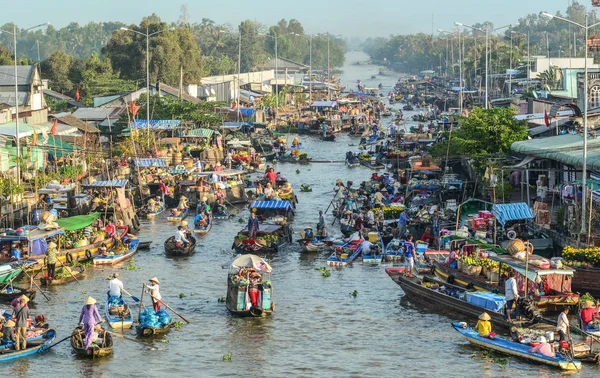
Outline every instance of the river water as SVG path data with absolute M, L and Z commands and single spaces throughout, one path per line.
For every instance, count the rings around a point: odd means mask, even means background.
M 37 357 L 6 363 L 0 369 L 6 375 L 26 377 L 38 376 L 133 377 L 217 377 L 221 376 L 276 377 L 289 376 L 296 377 L 469 377 L 494 376 L 517 377 L 552 377 L 561 375 L 557 370 L 509 358 L 506 365 L 469 345 L 452 329 L 450 322 L 457 319 L 402 300 L 403 292 L 384 272 L 384 266 L 363 266 L 360 262 L 341 270 L 335 270 L 326 279 L 314 268 L 326 266 L 327 253 L 305 254 L 295 245 L 281 251 L 272 258 L 275 311 L 271 317 L 262 319 L 233 318 L 218 299 L 226 295 L 226 270 L 220 267 L 231 258 L 231 243 L 238 230 L 247 219 L 248 211 L 244 209 L 229 221 L 216 222 L 211 232 L 199 243 L 196 254 L 187 259 L 166 259 L 161 243 L 175 231 L 164 218 L 143 224 L 139 239 L 154 241 L 151 250 L 139 252 L 135 257 L 136 270 L 126 270 L 121 267 L 91 270 L 87 280 L 50 290 L 51 303 L 38 294 L 34 312 L 45 312 L 58 334 L 58 339 L 68 336 L 76 325 L 83 301 L 89 294 L 103 302 L 109 275 L 118 270 L 128 291 L 140 297 L 142 282 L 153 276 L 160 278 L 162 298 L 192 323 L 167 334 L 165 342 L 155 341 L 141 345 L 115 337 L 114 356 L 95 361 L 78 359 L 72 356 L 68 341 Z M 331 199 L 330 191 L 337 177 L 357 183 L 369 178 L 371 171 L 362 167 L 349 170 L 342 163 L 322 164 L 314 163 L 308 166 L 279 164 L 277 170 L 289 178 L 295 188 L 305 183 L 313 188 L 313 193 L 298 193 L 299 203 L 294 224 L 297 231 L 305 225 L 316 223 L 319 209 L 325 210 Z M 363 53 L 349 53 L 341 78 L 350 86 L 360 79 L 372 88 L 378 84 L 393 85 L 396 79 L 391 77 L 369 78 L 379 71 L 376 66 L 352 64 L 367 59 Z M 311 137 L 300 137 L 308 153 L 316 160 L 343 160 L 349 144 L 359 142 L 343 134 L 335 143 L 321 141 Z M 598 376 L 600 369 L 586 364 L 580 376 Z M 229 353 L 232 360 L 224 361 L 222 356 Z M 356 289 L 356 297 L 350 295 Z

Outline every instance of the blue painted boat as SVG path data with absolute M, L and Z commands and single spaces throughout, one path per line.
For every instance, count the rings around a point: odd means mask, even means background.
M 207 225 L 202 227 L 200 226 L 194 225 L 194 233 L 201 235 L 205 235 L 211 230 L 213 223 L 213 218 L 209 213 L 208 217 L 208 221 Z
M 453 322 L 452 324 L 455 330 L 462 334 L 467 340 L 473 344 L 486 349 L 490 349 L 501 353 L 522 358 L 531 361 L 557 367 L 563 370 L 575 370 L 579 371 L 581 368 L 581 361 L 566 358 L 557 353 L 556 357 L 551 357 L 536 353 L 532 353 L 528 352 L 531 346 L 527 344 L 523 344 L 511 341 L 497 336 L 492 339 L 479 336 L 478 332 L 468 327 L 466 323 L 462 322 Z
M 346 266 L 351 263 L 361 254 L 362 250 L 361 244 L 362 246 L 363 239 L 348 242 L 342 246 L 336 247 L 334 251 L 331 256 L 327 260 L 327 265 L 341 267 Z
M 402 247 L 404 242 L 403 240 L 398 239 L 394 238 L 386 245 L 385 252 L 385 260 L 388 262 L 394 262 L 403 260 L 403 256 L 404 252 Z
M 103 256 L 103 255 L 96 256 L 93 260 L 94 265 L 114 265 L 125 261 L 133 257 L 134 254 L 138 252 L 140 240 L 136 238 L 132 238 L 128 246 L 128 250 L 123 253 Z
M 181 221 L 187 217 L 189 213 L 189 208 L 185 208 L 180 214 L 175 215 L 171 213 L 167 219 L 170 222 L 176 222 Z
M 105 306 L 105 312 L 107 321 L 110 327 L 116 329 L 121 330 L 130 329 L 133 324 L 133 320 L 130 309 L 126 302 L 121 298 L 112 296 L 107 299 Z
M 381 264 L 383 260 L 385 253 L 385 246 L 381 239 L 381 235 L 377 231 L 377 240 L 373 243 L 373 247 L 371 248 L 371 252 L 366 251 L 366 249 L 362 247 L 363 251 L 363 263 L 368 264 Z
M 147 218 L 153 218 L 161 214 L 166 208 L 166 204 L 165 206 L 164 202 L 160 202 L 160 206 L 156 211 L 144 213 Z
M 56 335 L 55 330 L 51 329 L 44 333 L 41 337 L 41 342 L 36 345 L 32 344 L 32 347 L 22 350 L 7 349 L 3 350 L 0 354 L 0 362 L 4 362 L 13 360 L 33 355 L 42 352 L 50 347 L 53 341 L 55 340 Z M 28 340 L 28 346 L 29 344 L 29 338 Z
M 230 216 L 226 206 L 224 204 L 222 205 L 216 205 L 214 209 L 213 210 L 212 215 L 213 219 L 228 219 Z

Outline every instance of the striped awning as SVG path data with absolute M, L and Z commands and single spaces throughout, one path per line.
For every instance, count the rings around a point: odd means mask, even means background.
M 217 131 L 210 129 L 204 128 L 200 128 L 198 129 L 189 130 L 186 134 L 187 137 L 210 138 L 215 132 L 218 136 L 219 135 L 221 134 Z
M 532 219 L 536 216 L 533 211 L 526 203 L 512 203 L 508 204 L 497 204 L 492 207 L 492 213 L 496 218 L 497 222 L 503 226 L 509 221 Z
M 82 185 L 84 187 L 124 187 L 128 184 L 128 180 L 126 179 L 122 179 L 124 180 L 108 180 L 96 181 L 90 184 Z
M 172 168 L 170 171 L 171 174 L 185 174 L 189 172 L 188 170 L 184 168 L 185 169 L 177 168 Z
M 150 128 L 155 129 L 174 129 L 178 127 L 180 123 L 180 120 L 149 120 Z M 147 120 L 137 120 L 130 123 L 129 126 L 130 129 L 143 129 L 147 128 Z
M 292 207 L 289 201 L 253 201 L 250 207 L 252 208 L 263 209 L 292 209 Z
M 165 159 L 161 158 L 137 158 L 139 159 L 135 159 L 135 164 L 139 167 L 166 167 L 167 165 Z

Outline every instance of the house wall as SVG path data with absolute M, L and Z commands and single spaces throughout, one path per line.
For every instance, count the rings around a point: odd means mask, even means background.
M 557 66 L 563 69 L 583 69 L 585 66 L 585 58 L 561 58 L 553 57 L 549 58 L 545 57 L 538 57 L 532 60 L 532 65 L 529 80 L 534 79 L 541 73 L 549 69 L 550 66 Z M 593 67 L 594 63 L 594 58 L 588 58 L 588 67 Z

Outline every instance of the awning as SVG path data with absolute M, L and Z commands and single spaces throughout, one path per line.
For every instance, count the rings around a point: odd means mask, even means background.
M 511 221 L 529 219 L 533 219 L 535 216 L 532 209 L 525 203 L 512 203 L 508 204 L 497 204 L 492 207 L 492 212 L 496 218 L 497 222 L 504 226 L 506 222 Z
M 166 167 L 167 165 L 165 159 L 159 158 L 137 158 L 139 159 L 135 159 L 135 164 L 139 167 Z
M 92 224 L 96 219 L 100 217 L 101 213 L 100 212 L 96 212 L 88 215 L 81 215 L 58 219 L 56 222 L 58 224 L 66 230 L 69 231 L 73 231 L 77 230 L 82 229 Z
M 96 181 L 90 184 L 81 185 L 84 187 L 124 187 L 128 184 L 128 180 L 126 179 L 122 179 L 124 180 L 108 180 Z
M 180 120 L 150 120 L 150 129 L 174 129 L 178 127 L 180 123 Z M 147 120 L 137 120 L 130 123 L 129 126 L 130 129 L 143 129 L 147 128 Z
M 524 160 L 519 163 L 515 165 L 509 166 L 505 166 L 502 168 L 509 169 L 516 168 L 520 168 L 526 165 L 536 159 L 538 157 L 532 156 L 527 156 Z
M 579 168 L 583 166 L 583 138 L 582 134 L 569 134 L 565 135 L 553 136 L 543 138 L 514 142 L 511 146 L 512 150 L 523 154 L 556 161 Z M 588 138 L 587 142 L 587 169 L 600 170 L 600 138 Z
M 259 224 L 259 227 L 258 232 L 261 233 L 272 233 L 277 231 L 281 229 L 282 227 L 283 226 L 268 224 Z M 248 231 L 247 226 L 242 230 L 242 232 L 246 232 Z
M 263 209 L 292 209 L 292 207 L 289 201 L 253 201 L 250 207 L 250 208 Z
M 218 136 L 219 135 L 221 134 L 217 131 L 210 129 L 204 128 L 200 128 L 198 129 L 189 130 L 186 134 L 187 137 L 210 138 L 215 132 Z
M 336 101 L 316 101 L 312 103 L 311 107 L 334 107 L 337 105 Z

